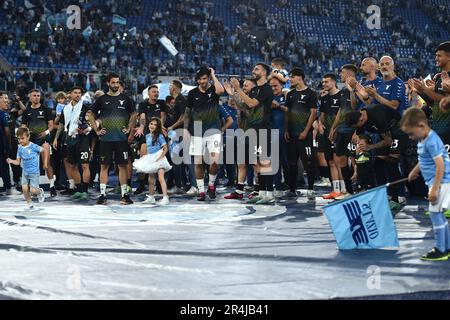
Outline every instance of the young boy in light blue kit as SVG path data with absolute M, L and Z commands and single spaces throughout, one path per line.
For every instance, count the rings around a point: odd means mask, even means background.
M 37 196 L 40 203 L 45 200 L 44 190 L 39 186 L 40 168 L 39 170 L 40 153 L 43 152 L 44 154 L 47 150 L 29 141 L 30 139 L 30 133 L 28 129 L 22 127 L 17 130 L 16 134 L 19 144 L 16 160 L 7 159 L 7 164 L 22 165 L 22 189 L 25 200 L 26 200 L 30 210 L 34 209 L 31 198 L 31 194 Z M 48 164 L 44 162 L 43 167 L 44 171 L 47 168 Z M 43 158 L 47 160 L 47 157 Z
M 450 233 L 447 220 L 444 215 L 443 208 L 449 208 L 450 200 L 450 159 L 442 141 L 438 135 L 428 126 L 428 121 L 424 112 L 417 108 L 411 108 L 406 110 L 402 117 L 401 124 L 402 130 L 410 136 L 410 138 L 419 140 L 418 147 L 418 163 L 414 169 L 410 172 L 408 179 L 411 181 L 418 178 L 420 171 L 429 189 L 428 195 L 430 216 L 432 223 L 436 242 L 435 247 L 426 254 L 421 257 L 422 260 L 439 261 L 448 260 L 450 255 Z

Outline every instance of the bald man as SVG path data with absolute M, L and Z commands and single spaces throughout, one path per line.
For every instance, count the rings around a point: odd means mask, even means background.
M 380 59 L 378 67 L 383 77 L 383 82 L 376 86 L 357 86 L 357 90 L 366 105 L 375 104 L 380 104 L 388 108 L 391 115 L 400 117 L 403 112 L 409 105 L 406 93 L 406 88 L 402 80 L 396 74 L 394 60 L 389 56 L 384 56 Z
M 399 163 L 402 155 L 406 149 L 409 140 L 407 135 L 402 131 L 398 125 L 402 113 L 409 105 L 406 88 L 402 80 L 396 74 L 394 60 L 389 56 L 383 56 L 379 62 L 379 69 L 383 77 L 382 83 L 375 87 L 363 87 L 361 84 L 356 86 L 358 92 L 363 98 L 364 103 L 369 105 L 367 109 L 365 106 L 362 110 L 373 108 L 385 109 L 386 119 L 387 124 L 391 127 L 390 133 L 392 142 L 390 146 L 385 146 L 381 148 L 376 148 L 376 144 L 370 146 L 371 150 L 375 150 L 376 156 L 375 166 L 377 181 L 379 185 L 398 180 L 402 178 L 399 168 Z M 397 184 L 388 189 L 394 203 L 402 204 L 406 201 L 403 196 L 404 184 Z
M 378 69 L 378 63 L 376 59 L 372 57 L 367 58 L 363 59 L 360 68 L 360 70 L 364 77 L 361 82 L 362 87 L 378 87 L 383 81 L 383 79 L 377 75 Z M 358 99 L 358 102 L 356 108 L 358 110 L 365 106 L 364 96 L 360 94 L 357 90 L 354 90 Z

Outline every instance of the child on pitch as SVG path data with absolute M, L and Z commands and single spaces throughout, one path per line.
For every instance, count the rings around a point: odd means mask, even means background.
M 46 162 L 47 156 L 47 150 L 31 142 L 30 141 L 30 133 L 28 128 L 21 128 L 23 127 L 17 129 L 16 135 L 19 143 L 16 160 L 7 159 L 7 163 L 19 166 L 20 164 L 22 167 L 22 189 L 24 197 L 30 210 L 34 209 L 32 202 L 31 195 L 37 196 L 39 203 L 43 202 L 45 198 L 44 190 L 39 186 L 40 168 L 39 170 L 40 153 L 44 153 L 44 157 L 43 170 L 47 169 L 48 165 Z
M 158 203 L 158 205 L 165 205 L 169 204 L 169 198 L 167 192 L 167 186 L 164 175 L 166 171 L 168 171 L 172 168 L 169 163 L 166 157 L 168 150 L 168 146 L 163 134 L 162 124 L 160 118 L 154 117 L 150 119 L 149 128 L 149 134 L 146 135 L 146 142 L 143 147 L 147 150 L 147 155 L 145 155 L 133 163 L 134 168 L 139 172 L 145 173 L 149 174 L 149 195 L 147 195 L 147 199 L 142 203 L 147 204 L 157 204 L 154 196 L 155 190 L 155 176 L 157 175 L 161 188 L 164 197 Z
M 291 85 L 289 79 L 289 74 L 287 70 L 283 68 L 285 68 L 285 63 L 283 59 L 281 58 L 274 58 L 271 63 L 272 71 L 270 78 L 276 77 L 279 81 L 281 81 L 283 85 L 283 91 L 284 93 L 289 92 L 291 88 L 290 87 Z
M 449 208 L 450 200 L 450 159 L 442 141 L 438 135 L 429 126 L 426 115 L 422 110 L 415 108 L 410 108 L 405 111 L 401 120 L 401 129 L 410 136 L 410 138 L 419 140 L 418 145 L 418 163 L 408 176 L 409 181 L 416 179 L 421 171 L 421 173 L 429 189 L 428 195 L 430 216 L 432 223 L 436 242 L 435 247 L 426 254 L 422 256 L 421 260 L 441 261 L 449 259 L 450 253 L 450 232 L 447 220 L 444 216 L 443 212 L 443 208 Z

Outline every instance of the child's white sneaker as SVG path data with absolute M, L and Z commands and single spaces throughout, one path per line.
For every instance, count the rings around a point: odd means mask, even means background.
M 152 205 L 156 204 L 156 201 L 153 195 L 147 195 L 145 200 L 141 203 L 146 204 L 152 204 Z
M 39 188 L 40 192 L 37 196 L 39 204 L 40 203 L 41 203 L 45 201 L 45 193 L 43 189 L 41 188 Z
M 158 205 L 168 205 L 170 203 L 169 198 L 168 196 L 164 196 L 158 203 Z

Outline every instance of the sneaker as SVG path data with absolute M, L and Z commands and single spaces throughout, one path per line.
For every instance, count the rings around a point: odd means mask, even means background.
M 207 192 L 210 199 L 215 199 L 216 197 L 216 189 L 214 185 L 209 185 L 208 188 Z
M 133 202 L 130 198 L 129 194 L 125 194 L 120 200 L 120 204 L 124 205 L 128 205 L 133 204 Z
M 248 196 L 249 201 L 250 200 L 254 198 L 255 197 L 259 196 L 259 192 L 255 191 L 251 192 Z
M 72 196 L 75 192 L 75 190 L 73 189 L 68 188 L 70 189 L 65 189 L 64 191 L 60 192 L 61 195 L 68 196 Z
M 341 194 L 340 192 L 332 191 L 331 193 L 323 195 L 322 198 L 325 199 L 336 199 L 337 196 L 338 198 Z
M 100 195 L 100 196 L 97 201 L 97 204 L 100 205 L 106 205 L 107 203 L 107 199 L 105 195 Z
M 187 195 L 192 196 L 197 196 L 198 194 L 198 190 L 197 188 L 192 186 L 186 193 Z
M 172 188 L 168 190 L 168 194 L 180 194 L 184 193 L 182 189 L 176 186 L 172 187 Z
M 263 199 L 261 196 L 257 195 L 255 196 L 254 196 L 250 199 L 245 202 L 248 204 L 255 204 L 259 201 Z
M 86 201 L 90 199 L 88 194 L 87 192 L 83 192 L 79 198 L 79 200 L 84 201 Z
M 225 195 L 224 198 L 225 199 L 242 200 L 243 198 L 243 194 L 241 194 L 236 192 L 232 192 L 232 193 Z
M 351 194 L 347 192 L 346 193 L 342 193 L 338 196 L 333 199 L 337 200 L 342 200 L 347 198 L 351 196 Z
M 274 204 L 275 202 L 275 197 L 271 196 L 272 197 L 267 196 L 266 197 L 262 197 L 261 200 L 257 201 L 256 204 L 257 205 L 263 205 Z
M 450 218 L 450 209 L 449 209 L 445 211 L 444 210 L 444 215 L 446 218 Z
M 331 185 L 330 180 L 327 178 L 322 177 L 319 181 L 315 183 L 315 186 L 322 187 L 330 187 Z
M 444 215 L 447 219 L 450 218 L 450 209 L 445 211 L 444 211 L 443 215 L 444 213 Z M 430 215 L 430 211 L 426 211 L 425 214 L 425 216 L 429 216 Z
M 22 192 L 22 186 L 18 184 L 17 183 L 16 187 L 15 187 L 18 192 Z
M 401 210 L 402 206 L 398 203 L 394 201 L 390 200 L 389 203 L 389 204 L 391 211 L 397 211 Z
M 313 190 L 308 190 L 307 192 L 307 196 L 308 200 L 315 200 L 315 191 Z
M 72 195 L 72 199 L 78 199 L 82 196 L 82 192 L 76 192 Z
M 137 189 L 134 191 L 134 195 L 138 195 L 141 194 L 145 191 L 145 185 L 139 185 Z
M 56 197 L 57 195 L 57 193 L 55 187 L 51 187 L 50 190 L 50 196 L 52 197 Z
M 158 203 L 158 205 L 168 205 L 170 203 L 169 198 L 170 197 L 164 196 Z
M 405 206 L 407 202 L 406 197 L 399 196 L 398 198 L 399 202 L 398 202 L 401 206 Z
M 43 189 L 41 188 L 39 188 L 40 192 L 37 196 L 38 198 L 38 202 L 41 203 L 45 201 L 45 194 Z
M 153 205 L 156 204 L 156 201 L 153 195 L 146 195 L 146 199 L 141 203 L 144 204 L 149 204 Z
M 449 259 L 449 255 L 448 252 L 443 253 L 436 248 L 433 248 L 426 254 L 421 257 L 421 260 L 430 261 L 446 261 Z
M 31 202 L 28 206 L 28 210 L 33 211 L 35 208 L 33 204 Z
M 200 192 L 202 193 L 199 193 L 197 200 L 200 201 L 205 201 L 206 199 L 206 194 L 204 192 Z

